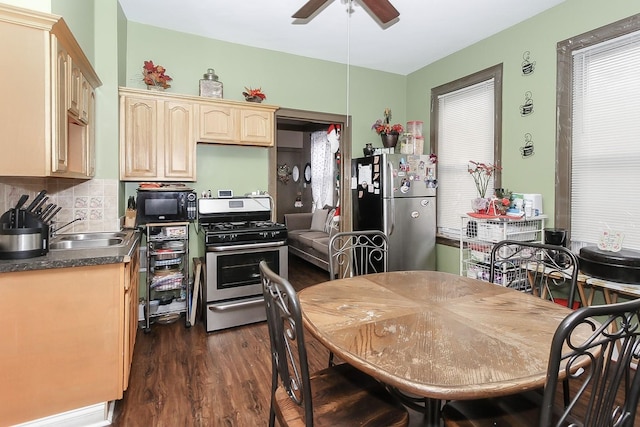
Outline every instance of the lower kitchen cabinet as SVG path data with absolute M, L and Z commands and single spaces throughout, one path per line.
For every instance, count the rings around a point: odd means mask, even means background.
M 124 263 L 2 273 L 3 296 L 0 300 L 0 312 L 3 326 L 0 330 L 0 339 L 3 349 L 0 353 L 0 418 L 2 425 L 12 425 L 107 401 L 121 399 L 127 387 L 137 328 L 138 292 L 138 258 L 135 254 L 129 262 Z
M 124 328 L 123 335 L 124 343 L 123 390 L 128 388 L 131 367 L 133 359 L 133 354 L 138 326 L 139 283 L 140 258 L 139 254 L 139 250 L 134 250 L 130 262 L 124 265 L 124 306 L 123 310 L 124 316 L 124 320 L 123 324 Z

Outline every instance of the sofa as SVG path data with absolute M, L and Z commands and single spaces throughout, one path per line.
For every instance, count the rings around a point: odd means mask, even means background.
M 288 232 L 288 237 L 289 253 L 299 257 L 329 272 L 329 265 L 328 246 L 330 237 L 338 231 L 338 219 L 335 209 L 327 207 L 324 209 L 317 209 L 312 213 L 292 213 L 284 215 L 284 219 Z

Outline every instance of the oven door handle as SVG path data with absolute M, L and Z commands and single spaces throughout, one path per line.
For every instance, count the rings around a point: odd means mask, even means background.
M 213 311 L 217 311 L 221 312 L 229 310 L 234 310 L 239 308 L 264 304 L 264 298 L 254 299 L 225 304 L 223 305 L 216 305 L 208 306 L 209 310 Z
M 276 242 L 267 242 L 244 244 L 238 244 L 223 246 L 212 245 L 206 247 L 207 251 L 214 252 L 220 252 L 237 250 L 242 249 L 250 249 L 265 248 L 282 246 L 286 244 L 286 241 L 278 241 Z

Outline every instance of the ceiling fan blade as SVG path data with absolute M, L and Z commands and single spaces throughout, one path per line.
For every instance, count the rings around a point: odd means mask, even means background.
M 384 25 L 389 22 L 398 17 L 400 14 L 396 8 L 387 0 L 360 0 Z
M 313 15 L 317 10 L 330 1 L 334 0 L 309 0 L 305 5 L 292 15 L 292 18 L 301 19 L 306 19 Z

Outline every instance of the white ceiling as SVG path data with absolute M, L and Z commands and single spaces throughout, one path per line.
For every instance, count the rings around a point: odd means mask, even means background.
M 291 16 L 308 0 L 179 0 L 119 0 L 128 20 L 220 40 L 261 48 L 406 75 L 461 49 L 490 36 L 559 4 L 565 0 L 390 0 L 400 14 L 398 21 L 384 30 L 356 0 L 351 16 L 346 12 L 345 0 L 330 0 L 326 7 L 305 24 L 297 23 Z

